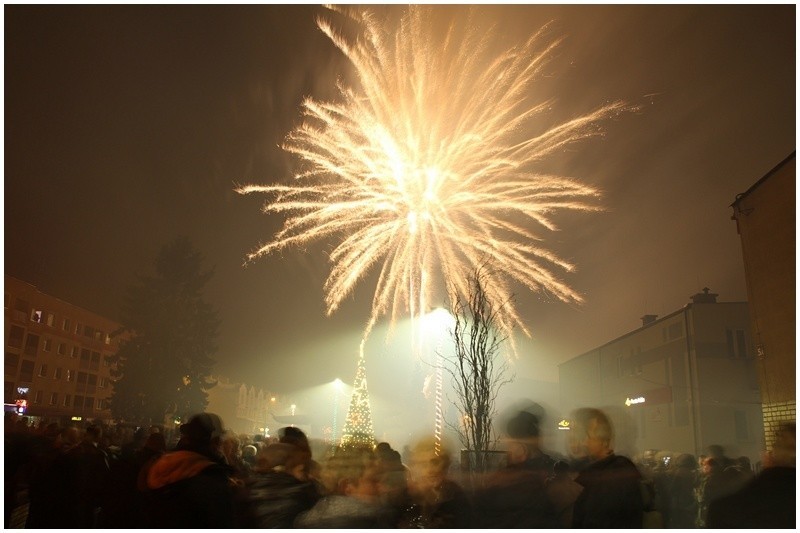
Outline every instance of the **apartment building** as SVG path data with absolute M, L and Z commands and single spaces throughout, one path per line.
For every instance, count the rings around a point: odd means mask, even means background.
M 70 421 L 98 421 L 109 422 L 111 418 L 108 401 L 112 391 L 110 368 L 106 358 L 118 350 L 118 340 L 110 335 L 120 327 L 118 323 L 38 290 L 33 284 L 6 275 L 4 290 L 5 331 L 4 402 L 7 411 L 24 407 L 24 414 L 33 418 L 64 423 Z
M 751 335 L 748 306 L 747 302 L 717 302 L 717 295 L 705 289 L 691 297 L 691 303 L 661 318 L 651 314 L 642 317 L 642 327 L 559 365 L 561 406 L 568 412 L 577 407 L 599 407 L 609 414 L 615 426 L 617 452 L 632 456 L 649 449 L 690 453 L 696 456 L 707 452 L 708 445 L 721 444 L 730 456 L 748 456 L 755 465 L 764 447 L 764 437 L 756 359 L 756 348 Z
M 796 422 L 796 159 L 794 152 L 738 197 L 731 207 L 741 241 L 746 283 L 759 372 L 767 448 L 771 448 L 774 432 L 782 422 Z

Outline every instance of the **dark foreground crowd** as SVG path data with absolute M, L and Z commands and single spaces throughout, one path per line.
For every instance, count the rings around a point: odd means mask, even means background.
M 13 528 L 454 528 L 795 528 L 795 426 L 782 426 L 759 474 L 753 474 L 748 465 L 729 460 L 717 446 L 699 460 L 686 453 L 664 460 L 651 452 L 636 462 L 612 452 L 612 425 L 602 410 L 582 409 L 574 413 L 569 442 L 569 461 L 556 460 L 540 450 L 538 418 L 523 411 L 506 425 L 504 461 L 479 477 L 451 467 L 451 453 L 433 438 L 420 441 L 403 456 L 386 442 L 373 447 L 349 445 L 315 456 L 307 436 L 294 426 L 281 429 L 279 438 L 268 441 L 249 440 L 224 431 L 220 417 L 209 413 L 198 414 L 180 427 L 179 441 L 170 446 L 160 428 L 138 429 L 126 440 L 119 432 L 93 425 L 82 431 L 52 425 L 34 431 L 22 419 L 5 428 L 5 528 Z

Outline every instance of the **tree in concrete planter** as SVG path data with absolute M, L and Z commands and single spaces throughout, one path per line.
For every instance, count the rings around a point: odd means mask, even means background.
M 499 327 L 498 314 L 513 298 L 499 302 L 493 301 L 491 289 L 488 285 L 487 264 L 483 263 L 474 270 L 469 280 L 467 293 L 462 296 L 452 287 L 450 291 L 450 312 L 453 318 L 453 326 L 450 333 L 454 346 L 454 355 L 445 359 L 445 367 L 452 379 L 454 397 L 451 401 L 458 413 L 458 422 L 448 424 L 458 435 L 466 454 L 470 473 L 476 475 L 484 473 L 491 467 L 491 457 L 497 441 L 492 421 L 496 414 L 495 402 L 500 389 L 512 380 L 514 376 L 508 376 L 508 366 L 501 349 L 508 336 L 502 333 Z
M 211 358 L 216 350 L 215 341 L 219 324 L 216 312 L 203 298 L 203 289 L 214 273 L 203 269 L 203 257 L 186 238 L 179 238 L 162 248 L 156 260 L 154 276 L 142 275 L 129 289 L 124 310 L 123 327 L 115 333 L 123 336 L 118 352 L 108 359 L 112 366 L 113 391 L 110 401 L 111 412 L 116 419 L 130 422 L 159 424 L 170 418 L 179 420 L 204 410 L 208 402 L 206 391 L 215 384 L 209 380 L 215 360 Z

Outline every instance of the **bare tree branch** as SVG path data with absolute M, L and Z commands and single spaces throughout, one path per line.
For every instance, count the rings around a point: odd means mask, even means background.
M 484 262 L 476 268 L 469 278 L 467 294 L 460 294 L 453 283 L 449 289 L 451 313 L 455 322 L 450 332 L 454 347 L 454 355 L 443 359 L 446 363 L 444 368 L 451 376 L 455 398 L 450 399 L 459 414 L 458 422 L 446 424 L 457 433 L 462 445 L 471 452 L 470 472 L 474 474 L 481 474 L 487 470 L 489 453 L 496 445 L 497 440 L 492 421 L 496 415 L 495 402 L 500 388 L 514 379 L 508 376 L 508 365 L 500 350 L 508 337 L 499 327 L 499 314 L 503 307 L 513 302 L 513 296 L 504 301 L 494 302 L 490 296 L 495 293 L 487 284 L 489 279 L 488 264 Z

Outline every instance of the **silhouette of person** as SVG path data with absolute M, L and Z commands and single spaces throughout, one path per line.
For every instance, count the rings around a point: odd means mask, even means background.
M 741 490 L 735 493 L 710 502 L 707 516 L 706 527 L 716 529 L 748 528 L 759 529 L 796 529 L 796 427 L 794 423 L 785 423 L 778 429 L 772 451 L 764 459 L 765 468 Z
M 545 484 L 552 471 L 554 461 L 540 449 L 540 422 L 537 416 L 527 411 L 521 411 L 507 422 L 505 442 L 508 448 L 508 465 L 488 476 L 486 489 L 480 490 L 476 498 L 476 515 L 482 527 L 493 528 L 546 528 L 555 527 L 558 523 L 556 511 L 546 492 Z
M 224 432 L 219 416 L 209 413 L 193 415 L 188 422 L 180 427 L 181 437 L 174 451 L 166 453 L 155 460 L 147 473 L 147 487 L 150 492 L 151 522 L 147 527 L 172 529 L 179 528 L 231 528 L 235 526 L 233 471 L 227 464 L 220 450 L 220 440 Z
M 573 423 L 569 435 L 570 454 L 574 461 L 582 467 L 575 481 L 584 488 L 574 503 L 572 528 L 642 528 L 644 508 L 641 485 L 642 476 L 631 460 L 626 457 L 615 454 L 612 448 L 613 436 L 613 428 L 610 420 L 603 411 L 591 408 L 581 408 L 572 414 Z

